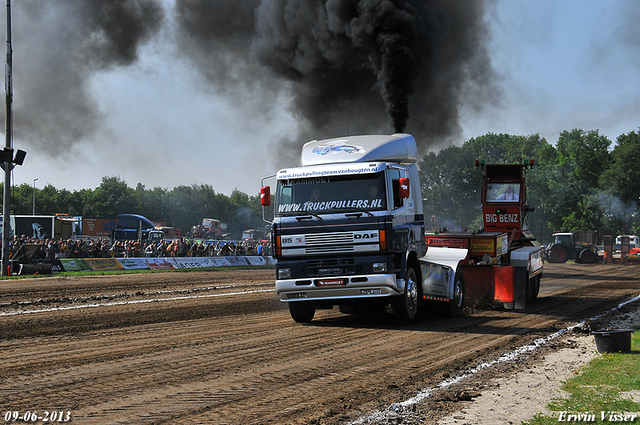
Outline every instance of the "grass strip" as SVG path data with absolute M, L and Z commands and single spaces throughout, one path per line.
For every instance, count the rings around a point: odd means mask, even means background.
M 636 326 L 631 338 L 631 353 L 604 353 L 600 354 L 581 370 L 580 374 L 566 381 L 560 389 L 568 393 L 568 398 L 553 399 L 547 406 L 553 413 L 552 415 L 536 414 L 529 422 L 523 422 L 523 425 L 548 425 L 561 423 L 618 424 L 640 424 L 640 404 L 633 401 L 623 392 L 634 391 L 640 391 L 640 332 Z

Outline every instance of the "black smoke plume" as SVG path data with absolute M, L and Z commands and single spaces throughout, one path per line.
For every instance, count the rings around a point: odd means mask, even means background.
M 14 136 L 28 141 L 53 155 L 65 153 L 65 149 L 91 136 L 100 123 L 100 114 L 89 90 L 89 79 L 95 72 L 132 64 L 137 60 L 140 45 L 157 33 L 164 19 L 164 11 L 159 0 L 25 0 L 12 3 L 14 57 L 13 76 L 15 90 L 14 111 Z
M 483 103 L 495 101 L 494 73 L 487 54 L 486 2 L 471 0 L 178 0 L 170 14 L 165 12 L 166 0 L 24 0 L 14 3 L 14 56 L 14 135 L 56 154 L 80 141 L 90 141 L 103 118 L 89 90 L 95 73 L 136 64 L 142 44 L 155 40 L 164 47 L 171 46 L 199 70 L 206 80 L 205 90 L 214 90 L 231 98 L 238 107 L 268 116 L 276 103 L 286 102 L 299 124 L 289 132 L 293 157 L 304 140 L 349 134 L 403 131 L 414 133 L 422 150 L 452 141 L 460 134 L 460 105 L 481 108 Z M 173 27 L 176 31 L 176 39 L 158 37 Z M 166 26 L 167 17 L 175 17 L 176 27 Z
M 463 101 L 480 108 L 484 101 L 493 101 L 495 96 L 494 75 L 486 50 L 487 30 L 484 20 L 485 2 L 463 0 L 269 0 L 242 2 L 231 0 L 178 0 L 176 7 L 179 17 L 182 45 L 197 41 L 186 53 L 221 91 L 227 91 L 231 87 L 251 88 L 259 99 L 264 99 L 264 94 L 285 91 L 291 97 L 291 109 L 301 125 L 291 142 L 297 144 L 305 139 L 346 134 L 398 131 L 411 131 L 421 141 L 421 149 L 450 141 L 461 133 L 459 111 Z

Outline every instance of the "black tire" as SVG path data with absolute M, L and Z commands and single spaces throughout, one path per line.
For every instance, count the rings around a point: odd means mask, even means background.
M 456 273 L 453 291 L 453 299 L 448 302 L 445 307 L 444 312 L 446 317 L 457 317 L 463 315 L 464 311 L 464 306 L 466 293 L 464 281 L 464 277 L 461 271 L 459 271 Z
M 416 273 L 413 267 L 408 267 L 406 275 L 403 295 L 398 297 L 394 297 L 392 304 L 393 313 L 395 317 L 403 321 L 409 321 L 414 319 L 417 314 L 419 299 L 419 284 Z
M 300 323 L 307 323 L 311 322 L 315 314 L 315 306 L 311 302 L 305 301 L 288 302 L 290 314 L 294 321 Z
M 551 248 L 549 257 L 550 257 L 549 261 L 555 263 L 565 263 L 569 258 L 569 253 L 568 249 L 564 246 L 560 245 L 556 245 Z
M 554 262 L 550 254 L 550 248 L 543 250 L 543 258 L 545 262 L 552 263 Z
M 584 249 L 580 254 L 580 259 L 582 263 L 589 264 L 593 264 L 598 262 L 598 256 L 596 253 L 589 249 Z
M 527 287 L 526 296 L 526 300 L 529 301 L 536 299 L 538 295 L 540 287 L 540 281 L 541 277 L 542 276 L 538 275 L 533 277 L 533 278 L 528 280 Z

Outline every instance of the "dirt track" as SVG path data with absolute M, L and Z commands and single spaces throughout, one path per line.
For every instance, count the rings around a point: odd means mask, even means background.
M 336 310 L 319 310 L 311 325 L 294 324 L 285 305 L 278 301 L 273 291 L 273 270 L 249 270 L 173 273 L 80 278 L 44 278 L 0 282 L 0 405 L 4 411 L 69 411 L 73 423 L 270 424 L 343 424 L 397 403 L 504 352 L 599 313 L 640 292 L 638 266 L 546 264 L 539 299 L 522 311 L 489 310 L 472 312 L 457 319 L 424 318 L 407 326 L 397 323 L 390 316 L 345 316 Z M 452 388 L 448 394 L 436 395 L 415 408 L 425 424 L 453 409 L 457 398 L 468 396 Z M 492 370 L 491 376 L 509 372 Z

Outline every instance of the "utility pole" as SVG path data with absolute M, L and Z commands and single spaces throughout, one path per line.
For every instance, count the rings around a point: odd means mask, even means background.
M 36 176 L 33 181 L 33 206 L 32 215 L 35 215 L 35 210 L 36 212 L 35 205 L 35 184 L 38 179 Z
M 6 26 L 7 30 L 6 43 L 7 47 L 5 73 L 5 91 L 6 95 L 5 110 L 5 153 L 8 149 L 12 150 L 12 62 L 11 25 L 11 1 L 7 0 L 7 11 L 6 9 L 7 22 Z M 2 165 L 5 175 L 3 190 L 3 223 L 2 246 L 2 275 L 9 275 L 9 258 L 10 218 L 10 212 L 11 196 L 10 192 L 12 163 L 8 160 L 6 155 L 4 155 Z
M 5 91 L 6 95 L 5 110 L 5 145 L 4 150 L 0 152 L 0 166 L 5 172 L 3 191 L 2 249 L 2 268 L 1 275 L 9 275 L 10 226 L 11 187 L 11 172 L 16 164 L 21 166 L 26 155 L 26 151 L 18 150 L 15 157 L 13 156 L 12 137 L 13 130 L 12 125 L 12 102 L 13 98 L 12 81 L 12 56 L 11 31 L 11 1 L 7 0 L 7 35 L 6 40 L 7 48 L 5 72 Z

